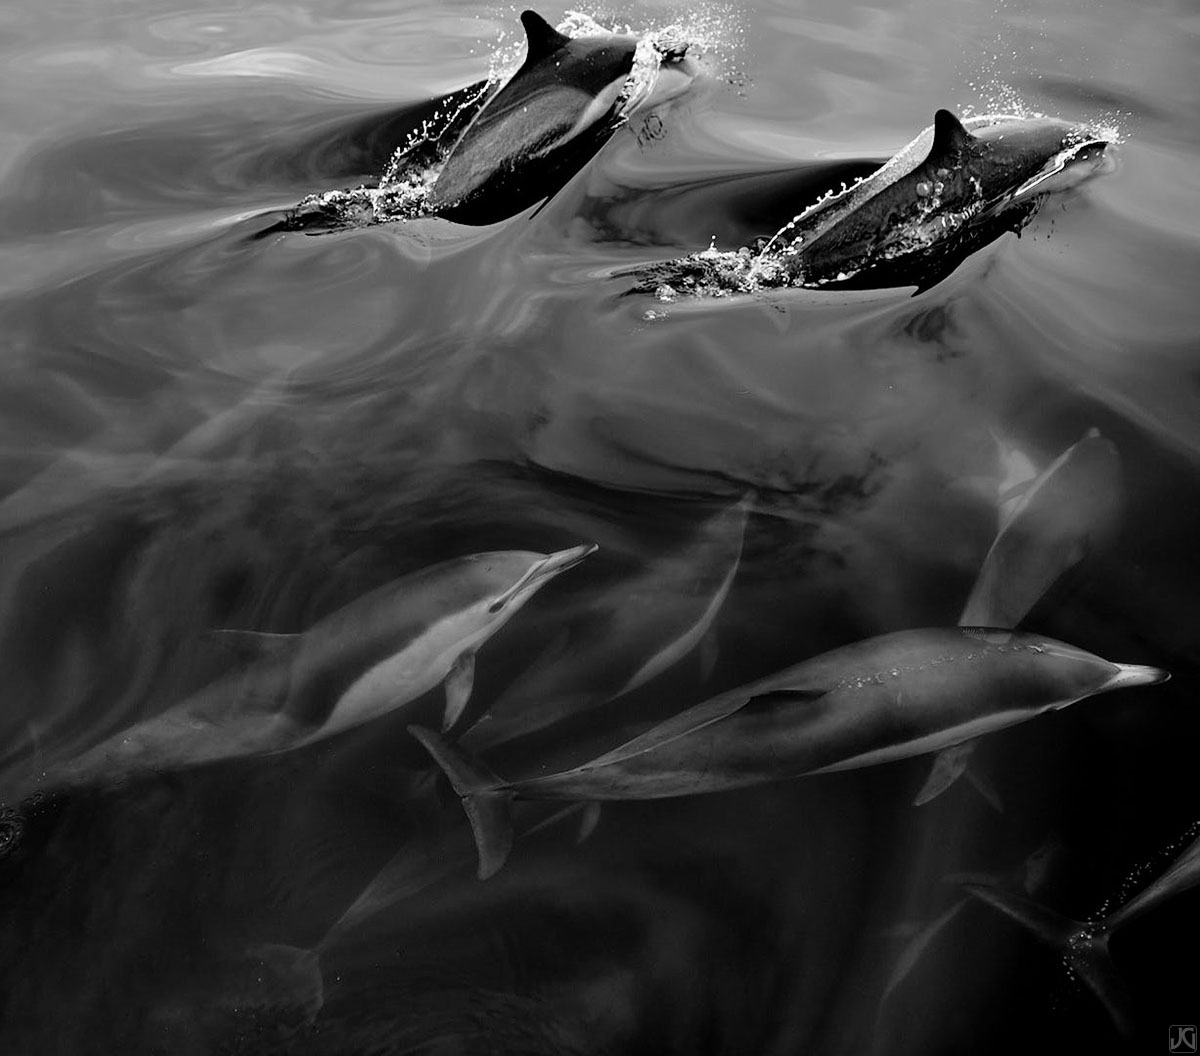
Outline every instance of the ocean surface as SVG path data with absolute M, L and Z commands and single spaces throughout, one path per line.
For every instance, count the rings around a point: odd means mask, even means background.
M 378 177 L 395 145 L 378 131 L 399 111 L 477 81 L 522 55 L 519 8 L 449 3 L 14 0 L 0 8 L 0 719 L 0 1051 L 7 1053 L 470 1053 L 890 1054 L 1164 1051 L 1170 1025 L 1200 1023 L 1200 893 L 1182 893 L 1113 938 L 1135 1028 L 1123 1042 L 1103 1006 L 1029 933 L 961 892 L 964 875 L 1009 884 L 1079 920 L 1116 906 L 1166 866 L 1200 819 L 1200 12 L 1189 0 L 919 0 L 587 8 L 604 25 L 684 28 L 703 72 L 684 97 L 621 130 L 549 206 L 485 228 L 428 219 L 317 235 L 266 231 L 306 195 Z M 1110 520 L 1020 625 L 1118 661 L 1168 668 L 1168 685 L 1117 691 L 982 739 L 966 779 L 917 808 L 928 758 L 708 795 L 606 805 L 587 840 L 573 814 L 520 838 L 500 875 L 478 881 L 464 812 L 406 726 L 439 724 L 441 692 L 299 750 L 166 767 L 29 800 L 25 781 L 170 708 L 247 663 L 212 631 L 300 632 L 380 585 L 462 554 L 600 548 L 544 588 L 479 650 L 467 718 L 477 720 L 551 666 L 545 697 L 604 684 L 606 667 L 654 652 L 675 591 L 707 590 L 712 609 L 687 653 L 617 699 L 485 754 L 506 777 L 593 756 L 706 697 L 844 644 L 898 629 L 954 625 L 995 533 L 1000 451 L 1041 470 L 1094 428 L 1120 455 Z M 945 108 L 1034 113 L 1117 127 L 1116 169 L 1048 202 L 1020 238 L 1007 233 L 930 290 L 774 293 L 668 304 L 626 295 L 631 267 L 768 234 L 824 191 L 892 156 Z M 727 571 L 696 539 L 745 500 L 744 544 Z

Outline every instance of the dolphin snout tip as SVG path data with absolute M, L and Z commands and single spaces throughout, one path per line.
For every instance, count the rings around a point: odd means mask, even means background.
M 593 542 L 583 544 L 548 554 L 538 569 L 539 577 L 556 575 L 573 567 L 600 548 L 597 544 Z
M 1117 665 L 1118 671 L 1105 686 L 1105 690 L 1160 684 L 1168 681 L 1171 677 L 1169 672 L 1164 669 L 1151 666 L 1139 665 Z

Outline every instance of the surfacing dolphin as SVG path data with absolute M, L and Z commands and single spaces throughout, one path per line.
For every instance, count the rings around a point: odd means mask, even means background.
M 1002 729 L 1108 690 L 1164 682 L 1168 673 L 1152 667 L 1116 664 L 1048 637 L 984 628 L 903 630 L 842 647 L 694 706 L 588 763 L 559 773 L 513 781 L 502 780 L 429 729 L 410 727 L 441 767 L 464 802 L 479 848 L 481 878 L 501 868 L 513 839 L 507 811 L 513 797 L 588 801 L 667 798 L 737 788 L 810 774 L 864 767 L 937 751 L 980 735 Z
M 612 34 L 569 37 L 557 31 L 538 14 L 528 9 L 520 15 L 527 39 L 527 58 L 513 77 L 487 102 L 454 145 L 433 186 L 428 211 L 459 223 L 488 224 L 506 218 L 557 192 L 641 106 L 655 105 L 683 89 L 694 75 L 686 59 L 687 44 L 680 42 L 651 48 L 650 68 L 642 78 L 633 77 L 640 40 L 637 36 Z
M 936 113 L 934 123 L 872 175 L 811 205 L 765 243 L 733 252 L 708 251 L 639 270 L 635 293 L 656 293 L 662 301 L 689 294 L 719 296 L 782 287 L 871 289 L 915 284 L 919 292 L 939 282 L 969 256 L 1007 231 L 1020 230 L 1032 217 L 1047 194 L 1071 188 L 1111 164 L 1106 152 L 1111 133 L 1051 118 L 992 115 L 962 121 L 943 108 Z
M 397 151 L 378 186 L 310 195 L 279 225 L 284 229 L 313 229 L 434 216 L 470 226 L 498 223 L 557 193 L 636 112 L 659 106 L 683 92 L 697 74 L 687 55 L 686 41 L 601 32 L 571 37 L 559 32 L 533 10 L 520 14 L 528 42 L 525 62 L 502 87 L 494 81 L 478 82 L 447 97 Z
M 253 647 L 262 657 L 248 668 L 221 679 L 166 712 L 121 731 L 72 760 L 34 774 L 34 786 L 54 790 L 116 782 L 143 773 L 295 748 L 329 737 L 388 714 L 443 684 L 446 696 L 443 726 L 453 725 L 468 701 L 472 687 L 475 651 L 506 624 L 539 589 L 594 551 L 595 545 L 582 545 L 550 554 L 516 551 L 481 553 L 449 560 L 394 580 L 321 619 L 303 633 L 279 635 L 224 631 L 225 636 Z

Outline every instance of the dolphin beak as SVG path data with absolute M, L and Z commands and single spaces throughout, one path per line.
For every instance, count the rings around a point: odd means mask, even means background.
M 1108 144 L 1105 140 L 1097 138 L 1067 146 L 1049 159 L 1040 171 L 1028 179 L 1007 197 L 1007 204 L 1035 194 L 1045 194 L 1069 189 L 1081 183 L 1090 176 L 1112 171 L 1115 165 L 1107 149 Z
M 590 543 L 555 552 L 548 555 L 531 569 L 526 578 L 525 585 L 540 584 L 575 566 L 598 549 L 598 544 Z
M 506 591 L 490 607 L 489 612 L 499 612 L 507 605 L 515 601 L 522 603 L 548 582 L 562 572 L 572 568 L 589 555 L 598 549 L 598 545 L 593 543 L 578 546 L 546 555 L 536 562 Z
M 1136 665 L 1114 665 L 1119 669 L 1100 690 L 1105 691 L 1121 688 L 1150 685 L 1166 682 L 1170 677 L 1169 672 L 1155 667 Z

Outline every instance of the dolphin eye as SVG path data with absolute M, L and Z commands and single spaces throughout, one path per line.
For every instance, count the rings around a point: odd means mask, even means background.
M 505 599 L 502 598 L 494 602 L 489 606 L 487 611 L 492 614 L 496 613 L 502 610 L 505 604 Z

